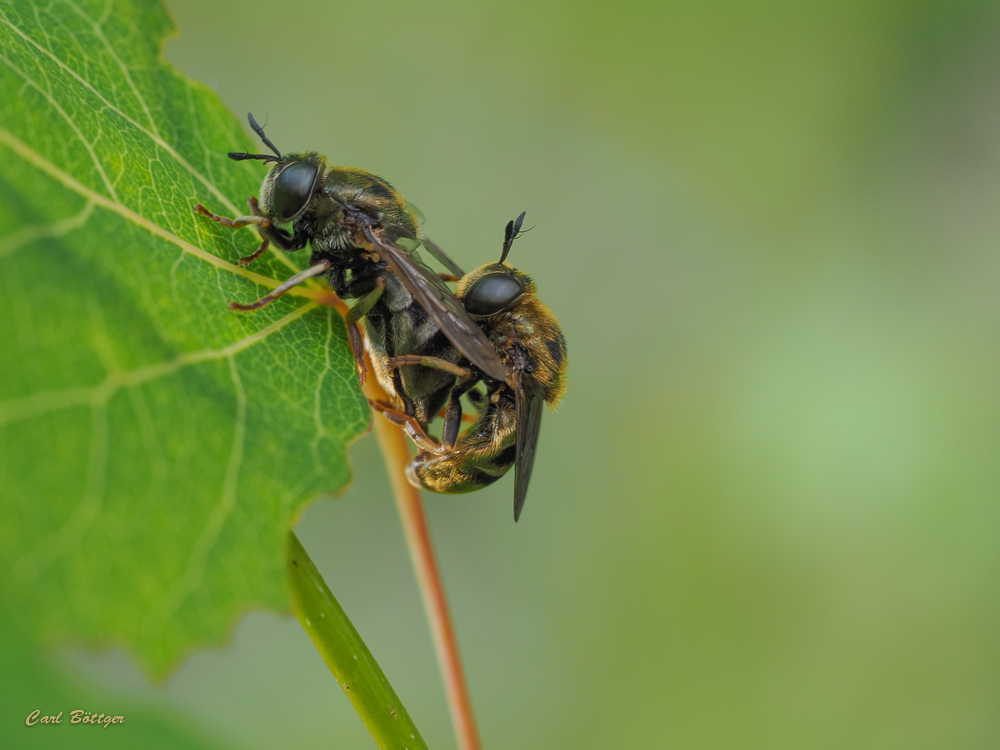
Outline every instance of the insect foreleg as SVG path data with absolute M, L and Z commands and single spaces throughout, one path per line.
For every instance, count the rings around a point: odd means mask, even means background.
M 245 267 L 265 253 L 270 244 L 269 239 L 264 239 L 256 251 L 250 255 L 242 257 L 237 260 L 238 265 Z
M 207 217 L 211 220 L 224 226 L 236 229 L 255 224 L 263 238 L 262 243 L 255 252 L 250 255 L 239 258 L 237 264 L 245 267 L 265 253 L 271 241 L 284 249 L 298 249 L 289 246 L 290 237 L 285 243 L 280 240 L 287 240 L 283 235 L 272 228 L 270 219 L 263 217 L 259 211 L 256 197 L 251 197 L 248 202 L 252 215 L 230 219 L 211 212 L 200 203 L 195 205 L 194 211 Z
M 250 225 L 258 225 L 265 226 L 270 224 L 270 220 L 259 215 L 241 216 L 234 219 L 230 219 L 211 212 L 205 207 L 199 203 L 194 206 L 195 213 L 201 214 L 218 223 L 231 228 L 240 228 Z

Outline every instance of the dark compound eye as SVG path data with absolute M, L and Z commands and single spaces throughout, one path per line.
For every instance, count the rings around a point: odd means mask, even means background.
M 272 200 L 275 217 L 278 222 L 285 222 L 290 221 L 305 208 L 312 196 L 317 177 L 318 169 L 317 165 L 308 163 L 300 162 L 285 168 L 278 176 L 275 181 Z
M 483 276 L 472 284 L 465 293 L 463 300 L 464 308 L 472 315 L 481 316 L 492 315 L 503 311 L 512 305 L 523 293 L 523 288 L 518 280 L 506 273 L 494 273 Z

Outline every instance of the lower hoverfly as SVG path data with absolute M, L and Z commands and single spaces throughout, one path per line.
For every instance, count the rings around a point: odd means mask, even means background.
M 421 244 L 459 277 L 463 271 L 420 232 L 420 214 L 385 180 L 361 169 L 328 166 L 324 157 L 314 152 L 281 155 L 251 114 L 248 122 L 273 154 L 228 153 L 236 161 L 251 159 L 273 164 L 262 182 L 259 200 L 250 199 L 251 215 L 228 220 L 197 204 L 194 211 L 231 228 L 255 225 L 264 240 L 256 252 L 238 261 L 245 266 L 260 256 L 271 243 L 288 252 L 312 245 L 309 267 L 285 281 L 271 293 L 249 305 L 229 303 L 236 310 L 253 310 L 267 305 L 293 287 L 315 276 L 325 275 L 335 293 L 343 299 L 358 299 L 346 316 L 350 344 L 363 382 L 365 376 L 364 345 L 358 323 L 364 317 L 377 378 L 385 390 L 399 399 L 395 406 L 425 425 L 447 400 L 456 375 L 437 368 L 410 368 L 406 373 L 385 364 L 395 356 L 421 354 L 445 360 L 463 357 L 491 378 L 502 380 L 508 373 L 492 343 L 455 297 L 444 281 L 420 260 L 415 251 Z
M 502 380 L 477 370 L 474 362 L 458 361 L 459 372 L 452 357 L 438 361 L 428 356 L 402 356 L 393 358 L 389 365 L 401 369 L 437 369 L 457 375 L 445 410 L 442 440 L 435 442 L 414 418 L 384 405 L 372 404 L 387 417 L 403 426 L 420 450 L 406 470 L 411 483 L 436 492 L 458 493 L 476 490 L 494 482 L 513 465 L 515 469 L 514 517 L 516 522 L 522 510 L 533 465 L 544 403 L 554 408 L 565 394 L 566 344 L 557 320 L 538 298 L 534 284 L 528 275 L 504 262 L 523 221 L 524 213 L 506 225 L 501 260 L 478 268 L 460 279 L 455 295 L 485 333 L 503 361 L 506 374 Z M 462 415 L 461 396 L 474 393 L 480 382 L 487 387 L 477 417 L 464 433 L 459 434 Z

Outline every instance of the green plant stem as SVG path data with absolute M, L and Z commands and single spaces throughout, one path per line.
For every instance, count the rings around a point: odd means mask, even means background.
M 295 615 L 334 675 L 378 746 L 385 750 L 428 750 L 425 742 L 376 661 L 323 579 L 294 533 L 290 531 L 287 546 L 287 568 Z

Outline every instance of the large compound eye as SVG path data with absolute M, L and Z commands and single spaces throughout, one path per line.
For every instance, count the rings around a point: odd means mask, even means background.
M 276 220 L 280 222 L 286 222 L 291 220 L 305 208 L 312 196 L 318 172 L 318 165 L 302 162 L 291 165 L 284 169 L 275 180 L 272 197 L 273 207 Z
M 507 273 L 494 273 L 483 276 L 473 283 L 466 292 L 462 300 L 465 308 L 471 315 L 482 316 L 492 315 L 503 311 L 512 305 L 524 292 L 522 285 L 517 279 Z

